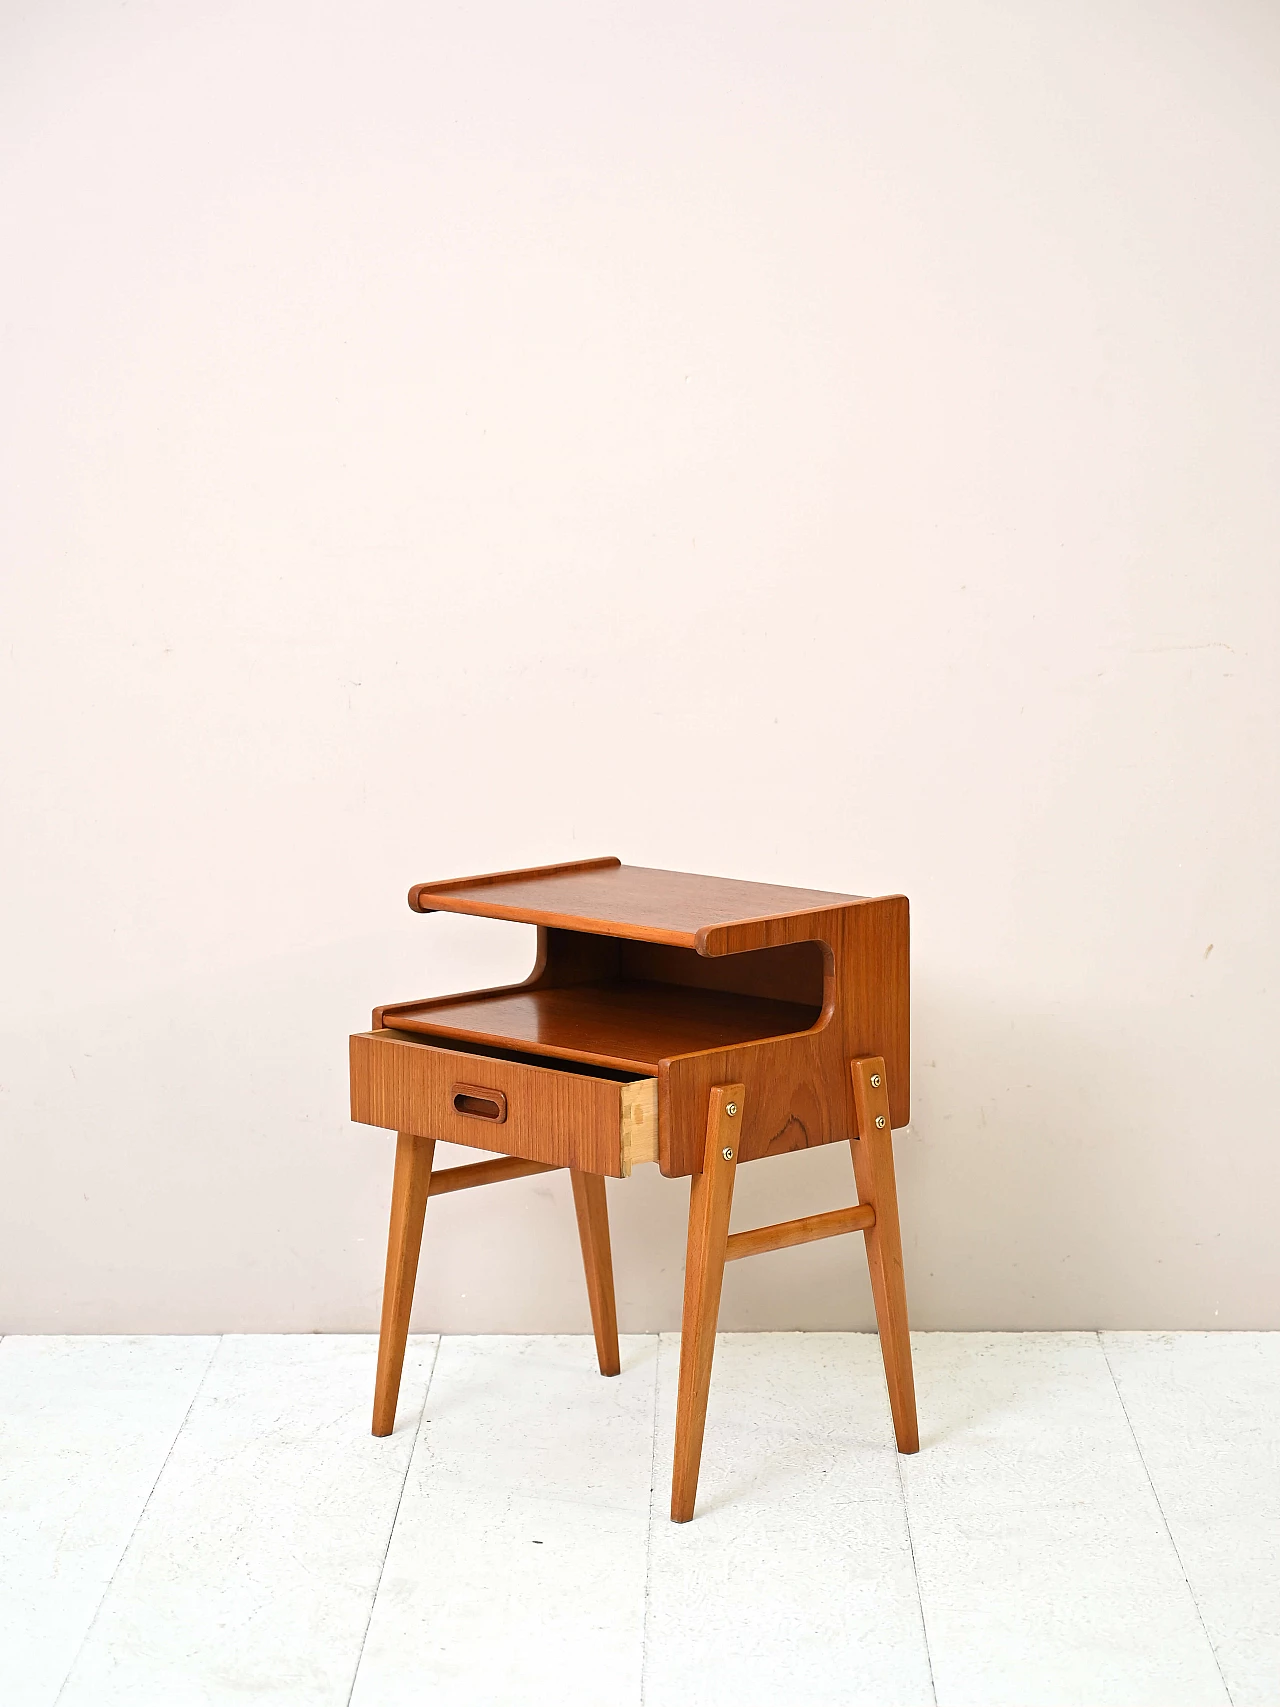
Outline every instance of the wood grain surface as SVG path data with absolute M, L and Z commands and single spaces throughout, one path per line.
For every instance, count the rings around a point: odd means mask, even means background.
M 351 1119 L 375 1126 L 429 1133 L 432 1138 L 484 1149 L 499 1148 L 510 1156 L 624 1178 L 631 1146 L 623 1140 L 622 1084 L 617 1080 L 513 1062 L 494 1057 L 475 1057 L 374 1031 L 352 1035 L 350 1042 Z M 507 1117 L 500 1125 L 457 1113 L 453 1106 L 453 1090 L 462 1078 L 469 1084 L 501 1091 L 506 1100 Z
M 694 947 L 700 931 L 848 904 L 861 898 L 837 893 L 623 865 L 617 861 L 600 859 L 576 864 L 412 886 L 409 903 L 416 911 L 450 911 L 556 926 L 576 931 Z M 702 951 L 733 952 L 732 945 Z
M 818 1027 L 801 1035 L 668 1059 L 658 1066 L 660 1157 L 663 1174 L 680 1177 L 701 1165 L 700 1121 L 712 1084 L 744 1081 L 749 1091 L 740 1152 L 744 1161 L 851 1138 L 857 1127 L 848 1062 L 872 1054 L 882 1057 L 887 1067 L 892 1125 L 904 1125 L 910 1118 L 910 1031 L 909 912 L 906 897 L 889 897 L 818 915 L 807 915 L 771 926 L 774 934 L 814 932 L 830 951 L 831 965 L 828 1003 Z

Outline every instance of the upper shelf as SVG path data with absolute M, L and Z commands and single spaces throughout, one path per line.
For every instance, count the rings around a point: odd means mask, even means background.
M 415 885 L 409 892 L 409 905 L 420 912 L 440 911 L 471 914 L 696 949 L 701 953 L 723 954 L 758 945 L 744 929 L 735 935 L 734 927 L 859 905 L 865 897 L 622 865 L 618 858 L 610 857 L 525 870 Z

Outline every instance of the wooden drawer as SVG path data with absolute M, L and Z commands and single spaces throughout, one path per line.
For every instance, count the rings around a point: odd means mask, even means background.
M 657 1081 L 570 1062 L 544 1064 L 504 1051 L 471 1052 L 386 1029 L 352 1035 L 350 1042 L 351 1117 L 355 1121 L 518 1157 L 615 1177 L 626 1177 L 635 1162 L 657 1160 Z

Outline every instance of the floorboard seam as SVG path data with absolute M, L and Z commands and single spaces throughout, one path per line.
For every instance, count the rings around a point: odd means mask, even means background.
M 1219 1659 L 1217 1649 L 1208 1631 L 1201 1609 L 1148 1466 L 1113 1369 L 1101 1331 L 1095 1331 L 1097 1341 L 1141 1463 L 1160 1517 L 1181 1572 L 1203 1633 L 1210 1650 L 1228 1702 L 1234 1707 L 1234 1701 Z
M 662 1333 L 654 1335 L 655 1355 L 654 1391 L 652 1410 L 650 1499 L 646 1537 L 646 1552 L 643 1605 L 641 1665 L 639 1707 L 644 1707 L 646 1688 L 646 1677 L 649 1643 L 650 1601 L 650 1585 L 654 1515 L 654 1502 L 656 1490 L 656 1460 L 658 1433 L 658 1413 L 660 1362 Z
M 213 1363 L 223 1342 L 224 1336 L 218 1335 L 191 1399 L 132 1527 L 82 1638 L 77 1647 L 52 1707 L 58 1707 L 83 1652 L 91 1636 L 109 1596 L 117 1574 L 145 1517 L 151 1501 L 202 1390 Z
M 919 1578 L 908 1504 L 900 1457 L 897 1451 L 895 1441 L 895 1462 L 914 1581 L 916 1587 L 922 1637 L 924 1642 L 932 1702 L 937 1707 L 937 1694 L 921 1586 Z
M 406 1458 L 406 1467 L 389 1528 L 387 1539 L 370 1603 L 347 1697 L 346 1707 L 350 1707 L 358 1680 L 358 1675 L 386 1563 L 399 1515 L 408 1479 L 426 1417 L 430 1391 L 443 1335 L 437 1334 L 431 1364 L 424 1389 L 422 1408 L 412 1444 Z

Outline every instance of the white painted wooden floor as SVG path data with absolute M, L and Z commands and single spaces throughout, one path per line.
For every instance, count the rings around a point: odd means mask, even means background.
M 370 1337 L 10 1338 L 0 1341 L 0 1701 L 7 1707 L 243 1707 L 451 1707 L 540 1703 L 602 1707 L 1040 1704 L 1275 1707 L 1280 1688 L 1280 1334 L 1077 1334 L 914 1336 L 923 1448 L 910 1460 L 895 1455 L 876 1339 L 856 1334 L 725 1335 L 719 1339 L 697 1520 L 677 1528 L 666 1517 L 679 1336 L 625 1338 L 621 1378 L 600 1379 L 587 1337 L 414 1339 L 394 1436 L 377 1442 L 367 1432 L 376 1346 Z

